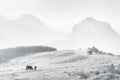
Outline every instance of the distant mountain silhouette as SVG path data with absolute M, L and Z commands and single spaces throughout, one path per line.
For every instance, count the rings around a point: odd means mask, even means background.
M 25 14 L 27 15 L 23 15 L 14 20 L 11 20 L 4 16 L 0 16 L 0 29 L 1 35 L 2 33 L 5 38 L 6 39 L 4 39 L 1 37 L 0 39 L 7 40 L 6 42 L 0 41 L 0 43 L 4 43 L 4 46 L 9 46 L 7 47 L 11 46 L 10 47 L 14 45 L 14 46 L 29 45 L 38 45 L 44 43 L 46 43 L 58 40 L 59 39 L 61 39 L 62 35 L 62 34 L 57 32 L 50 29 L 39 19 L 33 15 Z
M 56 47 L 64 49 L 66 48 L 68 49 L 85 48 L 94 46 L 97 47 L 99 49 L 110 52 L 115 52 L 113 53 L 117 54 L 115 53 L 120 51 L 119 47 L 120 49 L 120 36 L 112 29 L 111 25 L 105 22 L 99 21 L 91 17 L 87 17 L 89 18 L 86 18 L 76 25 L 74 27 L 72 31 L 72 33 L 70 33 L 70 35 L 62 42 L 60 44 L 58 43 Z

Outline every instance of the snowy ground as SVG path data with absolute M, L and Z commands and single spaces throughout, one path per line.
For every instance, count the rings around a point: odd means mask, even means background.
M 0 80 L 120 80 L 120 61 L 120 57 L 116 56 L 108 55 L 99 55 L 101 54 L 88 55 L 87 50 L 88 49 L 83 49 L 81 50 L 74 50 L 58 51 L 52 52 L 38 53 L 33 55 L 29 55 L 24 57 L 20 57 L 12 60 L 6 63 L 0 65 Z M 36 71 L 26 71 L 25 69 L 26 65 L 30 65 L 34 66 L 37 65 L 37 67 L 38 67 Z M 111 65 L 113 64 L 114 66 Z

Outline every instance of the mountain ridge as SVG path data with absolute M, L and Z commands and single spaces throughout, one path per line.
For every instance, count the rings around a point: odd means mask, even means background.
M 1 34 L 6 35 L 3 37 L 8 37 L 6 38 L 5 39 L 9 38 L 8 39 L 9 41 L 10 42 L 5 41 L 7 42 L 3 41 L 5 42 L 1 41 L 0 43 L 5 44 L 6 47 L 10 47 L 8 46 L 12 47 L 12 44 L 13 46 L 14 44 L 13 48 L 15 46 L 21 46 L 34 45 L 38 44 L 36 45 L 41 45 L 41 44 L 50 42 L 55 41 L 61 38 L 62 36 L 62 34 L 58 33 L 55 31 L 51 29 L 43 23 L 40 19 L 33 15 L 29 14 L 24 14 L 20 16 L 14 20 L 12 20 L 4 16 L 1 16 L 0 23 L 1 31 L 0 29 Z M 6 48 L 4 47 L 0 46 L 2 47 L 0 48 Z M 1 39 L 2 41 L 2 36 Z
M 101 21 L 95 19 L 90 17 L 89 19 L 89 17 L 84 19 L 76 25 L 74 27 L 72 31 L 65 40 L 61 41 L 61 42 L 56 44 L 55 46 L 59 48 L 60 49 L 71 49 L 82 48 L 86 48 L 94 46 L 101 50 L 108 52 L 115 53 L 113 54 L 118 54 L 120 50 L 119 51 L 120 43 L 120 37 L 115 30 L 113 30 L 111 25 L 109 23 Z

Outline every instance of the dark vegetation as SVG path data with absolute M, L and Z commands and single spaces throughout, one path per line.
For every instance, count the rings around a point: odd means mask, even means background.
M 113 56 L 113 54 L 111 53 L 104 52 L 100 50 L 95 47 L 91 47 L 93 48 L 88 48 L 88 54 L 92 55 L 93 54 L 98 54 L 103 55 L 104 54 Z
M 51 47 L 39 46 L 31 46 L 27 47 L 22 47 L 10 48 L 4 49 L 0 49 L 0 62 L 4 62 L 14 58 L 27 55 L 32 54 L 34 54 L 40 52 L 45 52 L 52 51 L 56 51 L 57 49 Z

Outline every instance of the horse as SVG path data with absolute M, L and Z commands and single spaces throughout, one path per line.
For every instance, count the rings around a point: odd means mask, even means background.
M 34 66 L 34 70 L 38 69 L 37 68 L 37 66 Z
M 26 68 L 26 70 L 33 70 L 33 67 L 31 65 L 27 65 Z

